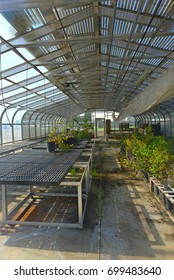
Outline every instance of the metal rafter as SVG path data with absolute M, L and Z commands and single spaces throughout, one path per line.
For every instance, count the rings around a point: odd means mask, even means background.
M 101 109 L 121 111 L 136 97 L 150 87 L 152 82 L 160 77 L 166 69 L 172 66 L 174 59 L 173 37 L 174 33 L 173 0 L 143 1 L 89 1 L 81 0 L 77 1 L 20 0 L 0 0 L 0 11 L 7 20 L 17 29 L 14 37 L 1 42 L 1 55 L 5 56 L 12 51 L 20 57 L 24 48 L 28 49 L 35 58 L 30 60 L 22 56 L 25 62 L 1 71 L 0 76 L 7 85 L 3 89 L 4 101 L 11 106 L 26 106 L 24 98 L 27 90 L 28 106 L 31 110 L 47 111 L 45 104 L 47 103 L 49 109 L 54 108 L 54 112 L 60 113 L 59 109 L 63 112 L 64 105 L 68 114 L 67 106 L 75 109 L 69 111 L 69 115 L 78 112 L 83 112 L 89 109 Z M 27 85 L 31 85 L 31 89 L 27 88 L 25 80 L 17 82 L 9 77 L 26 70 L 26 65 L 28 70 L 34 69 L 39 72 L 38 76 L 28 78 Z M 57 98 L 52 98 L 51 89 L 54 85 L 58 90 Z M 36 85 L 45 78 L 49 82 L 45 87 Z M 22 91 L 10 97 L 9 92 L 18 89 Z M 62 103 L 62 98 L 66 98 L 69 103 Z M 168 97 L 167 92 L 163 97 L 163 101 Z M 43 73 L 40 67 L 47 68 Z M 36 86 L 32 87 L 35 82 Z

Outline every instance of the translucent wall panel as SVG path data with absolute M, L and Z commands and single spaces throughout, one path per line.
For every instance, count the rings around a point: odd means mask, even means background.
M 25 123 L 29 124 L 30 119 L 32 114 L 33 114 L 33 111 L 25 111 L 27 112 L 23 115 L 22 122 L 23 124 L 27 124 Z
M 37 138 L 41 137 L 42 133 L 41 135 L 41 120 L 43 116 L 43 114 L 38 114 L 36 120 L 36 138 Z
M 2 28 L 1 29 L 1 36 L 7 40 L 15 36 L 16 31 L 17 33 L 16 28 L 15 30 L 9 22 L 8 24 L 8 22 L 0 13 L 0 24 L 1 28 L 2 26 L 4 27 Z
M 8 52 L 1 55 L 1 71 L 3 71 L 16 66 L 25 62 L 24 60 L 12 51 L 8 51 Z
M 169 118 L 168 118 L 166 119 L 165 120 L 165 136 L 170 137 L 171 135 L 171 123 Z
M 29 139 L 30 135 L 29 127 L 29 123 L 31 116 L 31 114 L 34 112 L 30 111 L 31 112 L 27 111 L 23 116 L 22 121 L 22 138 L 25 139 Z
M 43 117 L 42 115 L 40 126 L 41 124 L 41 137 L 45 137 L 47 135 L 46 126 L 47 120 L 46 122 L 47 116 L 48 115 L 44 115 Z
M 10 80 L 16 83 L 19 82 L 23 81 L 27 79 L 29 79 L 38 75 L 39 75 L 39 71 L 38 73 L 37 71 L 33 69 L 28 69 L 30 70 L 23 71 L 19 73 L 9 77 Z M 27 80 L 26 83 L 27 85 Z M 27 69 L 27 66 L 26 67 Z
M 14 130 L 14 141 L 17 141 L 22 140 L 22 133 L 21 124 L 17 125 L 15 125 L 13 126 Z
M 5 109 L 7 110 L 3 111 L 2 118 L 2 144 L 8 143 L 12 143 L 13 141 L 13 137 L 12 122 L 14 115 L 17 109 L 13 108 L 9 109 Z
M 31 115 L 30 120 L 30 138 L 36 138 L 36 121 L 38 114 L 39 113 L 35 113 Z
M 29 139 L 29 125 L 25 124 L 23 125 L 22 126 L 22 135 L 23 141 L 25 139 Z
M 165 135 L 165 119 L 164 118 L 160 118 L 160 122 L 161 132 L 162 135 Z
M 36 122 L 36 138 L 42 137 L 41 136 L 41 129 L 40 120 Z
M 35 125 L 31 124 L 30 125 L 30 139 L 36 138 L 35 129 Z
M 20 123 L 21 124 L 24 113 L 25 115 L 26 110 L 21 110 L 17 112 L 14 117 L 13 123 L 15 124 L 19 124 Z
M 3 115 L 2 120 L 2 124 L 12 124 L 12 120 L 14 116 L 15 112 L 16 114 L 17 109 L 15 108 L 9 108 L 11 109 L 6 109 L 6 110 Z
M 0 105 L 0 119 L 1 117 L 1 116 L 4 110 L 5 109 L 3 105 Z
M 8 124 L 2 124 L 2 141 L 3 145 L 5 143 L 11 143 L 12 141 L 12 126 Z

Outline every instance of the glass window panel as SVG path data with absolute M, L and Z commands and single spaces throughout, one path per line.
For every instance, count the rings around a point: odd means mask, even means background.
M 34 94 L 28 94 L 21 97 L 14 99 L 16 100 L 10 101 L 10 104 L 14 104 L 18 102 L 20 102 L 24 100 L 26 101 L 26 104 L 28 104 L 30 98 L 33 97 L 37 96 L 37 95 L 33 93 Z
M 9 108 L 11 109 L 7 109 L 3 116 L 2 120 L 2 124 L 12 123 L 12 119 L 14 115 L 14 113 L 15 113 L 17 109 L 15 108 Z
M 11 125 L 3 124 L 2 127 L 2 140 L 3 144 L 6 143 L 12 142 L 12 129 Z
M 37 139 L 39 137 L 41 137 L 41 128 L 40 124 L 37 124 L 36 127 L 36 135 Z
M 21 140 L 22 139 L 21 126 L 22 125 L 14 125 L 14 140 L 17 141 Z
M 14 124 L 18 124 L 22 122 L 21 121 L 23 116 L 26 111 L 27 110 L 19 110 L 16 114 L 14 118 Z
M 26 58 L 28 59 L 26 60 L 30 60 L 29 61 L 35 58 L 33 55 L 34 54 L 32 54 L 27 50 L 24 48 L 18 48 L 20 49 L 16 49 Z
M 31 124 L 30 127 L 30 138 L 35 138 L 35 125 Z
M 7 87 L 11 85 L 12 85 L 12 83 L 3 79 L 2 79 L 0 83 L 0 89 Z
M 10 68 L 14 67 L 25 62 L 24 60 L 12 51 L 10 51 L 1 55 L 1 71 L 3 71 Z
M 2 28 L 1 29 L 0 34 L 3 38 L 7 40 L 12 38 L 14 37 L 16 32 L 17 32 L 7 20 L 0 14 L 0 24 L 1 28 L 2 26 L 4 27 Z
M 43 119 L 43 114 L 39 114 L 37 118 L 37 122 L 40 122 L 41 119 Z
M 15 95 L 23 92 L 23 93 L 27 92 L 22 88 L 18 88 L 18 89 L 11 91 L 8 92 L 4 94 L 4 98 L 7 98 Z
M 27 124 L 23 125 L 22 124 L 22 129 L 23 141 L 25 139 L 29 139 L 29 125 L 25 125 Z
M 24 123 L 27 124 L 29 123 L 29 120 L 32 114 L 32 111 L 26 111 L 26 112 L 23 117 L 22 121 L 23 125 Z
M 37 119 L 38 113 L 34 113 L 31 117 L 32 122 L 34 120 L 35 122 L 36 117 Z
M 5 106 L 0 105 L 0 118 L 1 116 L 1 115 L 5 108 L 3 107 Z
M 45 124 L 44 122 L 41 126 L 41 137 L 43 137 L 47 135 L 48 133 L 47 134 Z
M 41 98 L 34 100 L 35 101 L 28 99 L 27 101 L 27 105 L 34 103 L 32 104 L 34 104 L 38 102 L 39 100 L 39 104 L 42 104 L 46 101 L 42 102 L 44 101 L 41 102 L 41 100 L 45 100 L 42 98 Z
M 38 73 L 37 71 L 33 69 L 28 69 L 30 70 L 23 71 L 19 73 L 12 76 L 9 76 L 9 79 L 16 83 L 19 82 L 20 82 L 25 80 L 36 76 L 39 75 L 39 71 Z
M 51 82 L 47 80 L 45 82 L 42 78 L 42 80 L 31 84 L 27 86 L 28 89 L 32 89 L 40 86 L 44 86 L 49 83 Z
M 53 95 L 55 92 L 54 91 L 58 89 L 56 87 L 52 87 L 52 85 L 50 84 L 50 88 L 49 88 L 45 90 L 44 88 L 43 90 L 37 91 L 37 93 L 42 94 L 42 93 L 45 93 L 45 91 L 51 91 Z M 56 94 L 57 94 L 57 91 Z M 50 89 L 51 88 L 51 89 Z M 60 91 L 61 92 L 61 91 Z
M 38 66 L 37 68 L 43 73 L 48 72 L 48 68 L 47 70 L 44 66 Z

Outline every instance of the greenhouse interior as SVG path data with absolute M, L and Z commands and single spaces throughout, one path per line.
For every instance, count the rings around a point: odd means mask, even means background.
M 60 250 L 64 259 L 99 259 L 144 259 L 174 259 L 174 98 L 174 0 L 168 0 L 73 0 L 0 0 L 0 182 L 1 186 L 0 211 L 0 235 L 7 237 L 0 247 L 0 258 L 20 258 L 24 259 L 43 258 L 61 258 L 55 253 Z M 62 241 L 61 245 L 51 250 L 48 255 L 23 254 L 22 247 L 39 250 L 37 233 L 44 239 L 44 227 L 50 228 L 46 233 L 53 238 L 54 242 Z M 27 236 L 30 227 L 24 225 L 31 225 L 33 237 L 25 242 L 19 229 Z M 137 236 L 136 232 L 142 230 L 132 246 L 127 231 L 131 227 L 130 234 Z M 96 236 L 100 235 L 100 245 L 91 232 L 92 227 L 94 233 L 97 226 Z M 72 231 L 73 246 L 66 228 Z M 42 240 L 41 248 L 47 251 L 46 243 Z M 54 142 L 52 150 L 48 150 L 47 144 Z M 14 246 L 19 247 L 15 254 L 11 254 Z M 125 218 L 126 229 L 119 221 Z M 92 239 L 95 244 L 89 246 L 88 241 Z M 117 208 L 116 212 L 110 208 L 112 204 Z M 87 241 L 83 244 L 83 233 Z M 78 244 L 75 238 L 77 234 Z

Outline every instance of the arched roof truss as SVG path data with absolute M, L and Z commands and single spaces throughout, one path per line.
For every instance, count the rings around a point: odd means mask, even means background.
M 29 110 L 42 114 L 48 114 L 64 118 L 68 118 L 88 111 L 103 110 L 120 112 L 120 119 L 130 115 L 138 115 L 162 103 L 167 106 L 165 101 L 174 98 L 174 80 L 172 76 L 174 57 L 173 46 L 174 24 L 174 0 L 166 0 L 147 1 L 141 0 L 128 1 L 120 0 L 116 1 L 106 0 L 97 1 L 85 0 L 66 1 L 32 0 L 0 0 L 0 22 L 4 24 L 4 30 L 0 30 L 0 77 L 1 81 L 0 92 L 0 104 L 6 108 L 10 106 L 22 110 Z M 161 91 L 156 94 L 154 88 L 154 83 L 158 84 Z M 163 87 L 165 77 L 167 86 Z M 11 32 L 5 32 L 6 27 Z M 143 107 L 138 105 L 145 102 Z

